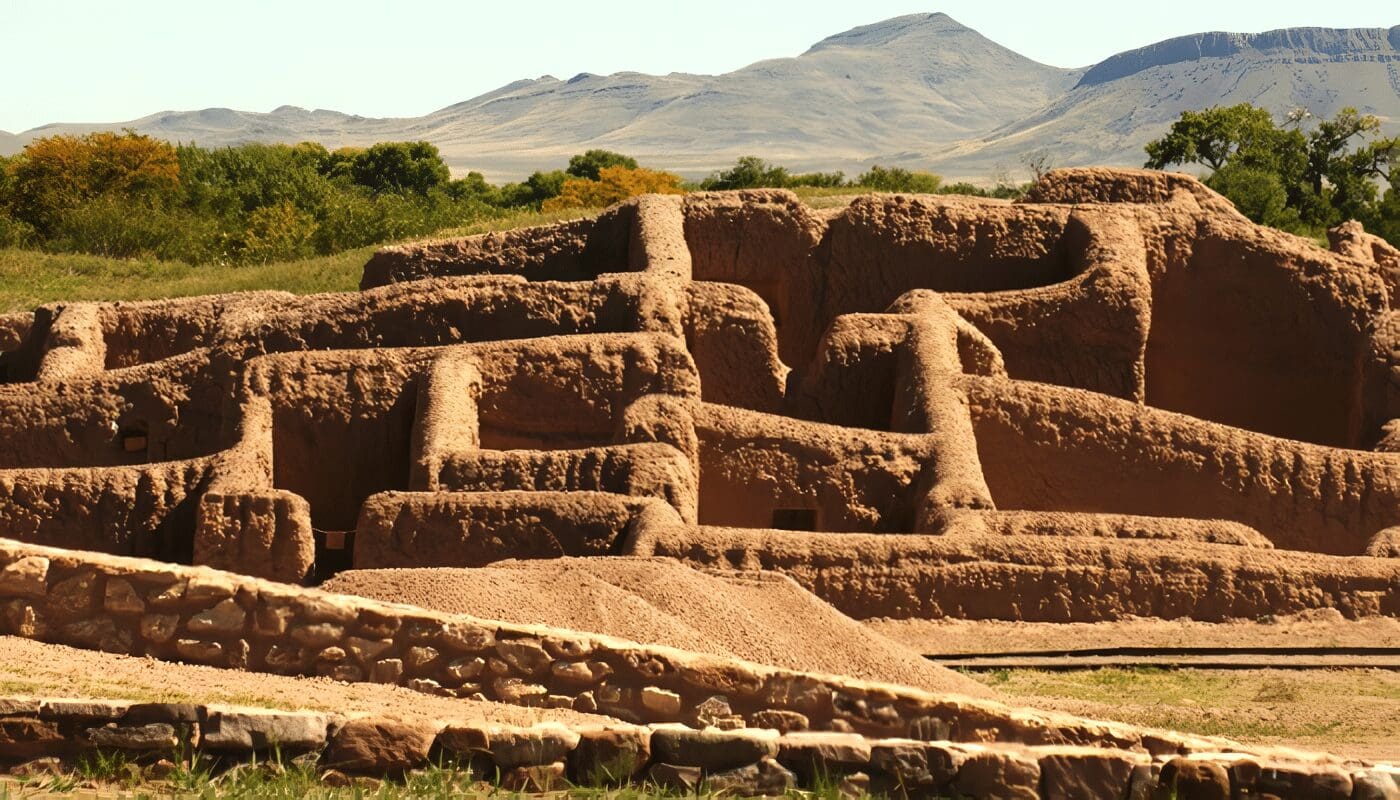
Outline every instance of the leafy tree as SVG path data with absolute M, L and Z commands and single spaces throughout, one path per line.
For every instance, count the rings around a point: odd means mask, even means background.
M 129 131 L 119 134 L 100 132 L 82 136 L 60 135 L 37 139 L 27 145 L 19 156 L 9 161 L 6 170 L 15 216 L 42 232 L 48 232 L 62 213 L 102 194 L 154 197 L 173 191 L 180 183 L 179 162 L 173 147 L 168 143 Z
M 1216 106 L 1202 111 L 1187 111 L 1172 125 L 1167 135 L 1151 142 L 1145 147 L 1148 155 L 1147 168 L 1164 170 L 1168 165 L 1200 163 L 1218 171 L 1238 153 L 1249 159 L 1268 161 L 1269 150 L 1277 145 L 1280 132 L 1269 111 L 1247 104 L 1239 104 L 1227 107 Z M 1258 162 L 1251 166 L 1264 166 Z
M 856 185 L 884 192 L 925 193 L 936 193 L 943 182 L 940 176 L 927 172 L 917 172 L 898 167 L 886 168 L 877 164 L 854 180 Z
M 407 192 L 424 195 L 431 189 L 445 186 L 450 180 L 450 172 L 435 145 L 425 141 L 411 142 L 387 142 L 375 144 L 365 150 L 350 154 L 346 170 L 353 182 L 376 193 Z
M 532 207 L 538 208 L 546 201 L 559 195 L 565 184 L 570 178 L 564 171 L 557 170 L 548 172 L 537 171 L 523 182 L 503 185 L 495 195 L 493 204 L 505 208 Z
M 701 188 L 707 190 L 726 190 L 756 188 L 782 188 L 791 185 L 791 176 L 785 168 L 769 164 L 762 159 L 755 156 L 740 157 L 733 167 L 728 170 L 714 173 L 701 182 Z
M 569 176 L 591 180 L 599 180 L 601 170 L 608 167 L 622 167 L 628 169 L 638 169 L 638 163 L 634 158 L 618 153 L 602 149 L 590 149 L 584 153 L 572 156 L 565 171 Z
M 1233 164 L 1224 165 L 1205 181 L 1209 186 L 1232 200 L 1240 212 L 1256 222 L 1282 228 L 1293 227 L 1299 220 L 1299 213 L 1294 209 L 1288 207 L 1288 195 L 1281 179 L 1276 173 L 1266 169 Z
M 681 179 L 674 174 L 641 168 L 631 169 L 619 166 L 601 168 L 597 181 L 578 178 L 571 178 L 566 181 L 559 195 L 546 201 L 543 205 L 544 211 L 554 211 L 572 208 L 591 208 L 607 206 L 637 195 L 650 193 L 679 194 L 684 192 L 681 186 Z
M 488 201 L 494 196 L 496 189 L 485 181 L 484 177 L 481 172 L 471 171 L 463 178 L 451 181 L 446 188 L 449 195 L 455 200 L 471 200 Z
M 1336 174 L 1350 171 L 1343 165 L 1338 163 L 1352 139 L 1376 133 L 1380 128 L 1379 119 L 1372 115 L 1360 115 L 1355 108 L 1346 107 L 1335 118 L 1320 120 L 1309 136 L 1307 177 L 1315 193 L 1321 194 L 1323 190 L 1323 180 L 1332 178 Z
M 288 203 L 309 212 L 321 207 L 334 188 L 329 180 L 321 171 L 327 156 L 309 147 L 252 143 L 210 150 L 193 145 L 180 146 L 177 151 L 182 174 L 183 202 L 189 208 L 217 216 L 228 217 L 249 214 L 260 208 Z
M 145 256 L 198 262 L 212 259 L 220 245 L 220 228 L 217 220 L 163 204 L 145 203 L 108 192 L 65 210 L 55 220 L 43 243 L 47 249 L 86 253 L 115 258 L 132 258 Z
M 1394 187 L 1400 158 L 1400 138 L 1378 139 L 1380 124 L 1377 118 L 1346 107 L 1331 119 L 1314 120 L 1303 110 L 1294 111 L 1280 127 L 1265 109 L 1244 104 L 1183 113 L 1165 136 L 1146 145 L 1149 169 L 1200 162 L 1214 171 L 1205 181 L 1234 202 L 1242 213 L 1259 222 L 1291 229 L 1324 227 L 1349 218 L 1358 219 L 1374 230 L 1389 230 L 1390 208 L 1385 202 L 1386 183 Z

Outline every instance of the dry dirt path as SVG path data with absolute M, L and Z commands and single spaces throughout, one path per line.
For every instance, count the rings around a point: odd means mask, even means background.
M 329 679 L 282 676 L 175 663 L 76 649 L 8 636 L 0 637 L 0 696 L 74 697 L 238 705 L 278 709 L 384 713 L 404 717 L 449 720 L 490 720 L 515 726 L 553 720 L 569 725 L 614 722 L 609 718 L 559 709 L 543 709 L 435 696 L 400 687 L 371 683 L 341 683 Z

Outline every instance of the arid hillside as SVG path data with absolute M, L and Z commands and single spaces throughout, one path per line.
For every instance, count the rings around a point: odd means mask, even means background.
M 219 108 L 162 111 L 131 121 L 48 125 L 23 132 L 8 144 L 0 139 L 0 153 L 14 151 L 32 138 L 57 133 L 130 128 L 162 138 L 204 144 L 318 141 L 329 147 L 425 138 L 438 146 L 456 171 L 478 170 L 493 182 L 519 179 L 590 147 L 616 149 L 694 178 L 730 164 L 739 156 L 758 155 L 801 171 L 844 170 L 851 174 L 875 162 L 935 170 L 951 178 L 986 182 L 996 170 L 1019 170 L 1025 154 L 1043 150 L 1056 166 L 1108 165 L 1141 166 L 1143 144 L 1162 133 L 1181 112 L 1221 104 L 1255 102 L 1281 118 L 1297 106 L 1327 118 L 1348 105 L 1383 118 L 1392 134 L 1400 121 L 1400 29 L 1290 29 L 1257 34 L 1209 33 L 1175 39 L 1116 55 L 1090 67 L 1054 68 L 1023 57 L 942 14 L 916 14 L 864 26 L 823 39 L 798 57 L 768 59 L 722 75 L 616 73 L 520 80 L 486 94 L 414 118 L 374 119 L 336 111 L 283 106 L 267 113 Z

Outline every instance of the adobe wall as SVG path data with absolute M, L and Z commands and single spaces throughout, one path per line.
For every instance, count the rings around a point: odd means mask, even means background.
M 1077 390 L 964 375 L 959 382 L 969 396 L 981 463 L 997 507 L 1049 511 L 1082 511 L 1230 519 L 1257 529 L 1281 548 L 1347 555 L 1360 554 L 1375 531 L 1395 524 L 1400 511 L 1400 461 L 1393 455 L 1326 448 L 1247 432 Z
M 1154 537 L 1138 541 L 1118 537 L 1145 530 L 1139 521 L 1085 516 L 1074 529 L 1075 520 L 1055 519 L 1054 535 L 1022 535 L 1028 528 L 1014 524 L 990 535 L 980 531 L 1005 525 L 994 518 L 984 527 L 972 516 L 973 531 L 940 535 L 862 535 L 683 526 L 658 522 L 641 529 L 629 555 L 673 557 L 699 567 L 772 570 L 789 575 L 813 593 L 853 618 L 1020 620 L 1030 622 L 1101 622 L 1133 617 L 1186 618 L 1211 622 L 1330 607 L 1351 618 L 1400 615 L 1400 564 L 1394 559 L 1328 556 L 1229 544 L 1202 543 L 1149 524 L 1146 531 L 1173 538 L 1170 547 Z
M 657 503 L 611 493 L 581 490 L 555 491 L 543 489 L 528 491 L 493 491 L 412 493 L 390 492 L 372 496 L 363 503 L 355 530 L 353 564 L 355 569 L 427 567 L 478 567 L 509 558 L 528 559 L 610 555 L 617 553 L 641 509 Z
M 1360 363 L 1367 346 L 1369 323 L 1385 309 L 1385 289 L 1378 278 L 1353 268 L 1302 240 L 1238 223 L 1231 225 L 1208 219 L 1201 223 L 1185 264 L 1169 266 L 1153 277 L 1152 327 L 1147 342 L 1146 397 L 1149 405 L 1279 436 L 1342 447 L 1362 445 L 1361 382 Z
M 809 361 L 827 322 L 821 318 L 821 276 L 815 253 L 825 233 L 826 224 L 791 193 L 784 190 L 749 190 L 736 192 L 695 193 L 686 196 L 684 208 L 684 237 L 692 258 L 693 280 L 741 285 L 757 294 L 770 310 L 777 333 L 779 354 L 785 364 L 800 369 Z
M 1375 273 L 1386 285 L 1391 308 L 1400 307 L 1400 251 L 1380 237 L 1366 232 L 1359 222 L 1350 220 L 1328 230 L 1329 250 L 1370 266 Z
M 298 302 L 297 296 L 284 292 L 248 292 L 203 298 L 185 298 L 129 303 L 95 304 L 104 348 L 104 369 L 114 370 L 163 360 L 220 344 L 227 319 L 258 313 L 260 309 Z
M 360 289 L 369 289 L 388 284 L 444 275 L 517 274 L 531 281 L 548 280 L 589 281 L 604 273 L 629 271 L 636 203 L 632 201 L 613 208 L 596 217 L 547 226 L 484 234 L 472 237 L 382 248 L 369 260 Z
M 1384 446 L 1385 428 L 1400 425 L 1400 387 L 1400 311 L 1392 311 L 1376 319 L 1362 367 L 1363 377 L 1363 403 L 1366 415 L 1363 421 L 1363 443 L 1381 441 L 1376 448 L 1397 453 L 1397 448 Z
M 819 531 L 891 531 L 911 529 L 916 523 L 922 498 L 936 478 L 938 442 L 924 436 L 848 429 L 704 403 L 642 403 L 628 410 L 625 435 L 629 441 L 656 441 L 670 444 L 697 463 L 698 495 L 697 519 L 702 524 L 724 524 L 758 528 L 772 527 L 775 511 L 807 512 Z
M 665 501 L 692 523 L 699 489 L 690 462 L 683 453 L 668 445 L 659 443 L 634 444 L 550 451 L 464 451 L 446 456 L 440 464 L 435 491 L 476 492 L 520 491 L 539 492 L 601 492 L 633 498 L 651 497 Z
M 211 454 L 231 445 L 223 425 L 225 399 L 231 388 L 230 363 L 212 358 L 208 351 L 195 351 L 156 365 L 104 372 L 83 383 L 81 392 L 36 391 L 32 385 L 0 385 L 0 470 L 35 467 L 97 467 L 176 460 Z
M 48 322 L 47 316 L 41 322 L 36 314 L 19 313 L 0 315 L 0 382 L 30 380 L 37 371 L 39 352 Z
M 777 332 L 768 308 L 753 290 L 733 284 L 705 282 L 697 282 L 686 285 L 685 340 L 702 379 L 702 396 L 708 402 L 774 413 L 782 409 L 790 369 L 780 358 Z
M 179 561 L 188 560 L 196 506 L 203 488 L 211 478 L 214 465 L 213 456 L 137 466 L 57 469 L 0 470 L 0 527 L 7 535 L 42 544 L 127 555 L 140 555 Z
M 293 582 L 314 581 L 350 564 L 359 545 L 423 525 L 422 558 L 450 564 L 553 552 L 531 536 L 553 536 L 562 552 L 633 546 L 652 517 L 703 538 L 712 525 L 754 530 L 944 535 L 951 539 L 1117 539 L 1277 548 L 1352 556 L 1390 552 L 1383 533 L 1399 525 L 1397 342 L 1381 260 L 1389 256 L 1353 231 L 1335 254 L 1249 223 L 1194 179 L 1143 172 L 1054 172 L 1022 204 L 951 197 L 872 196 L 816 213 L 782 190 L 638 198 L 584 222 L 385 250 L 370 264 L 364 292 L 294 298 L 276 293 L 138 303 L 57 305 L 0 322 L 11 386 L 1 386 L 0 488 L 12 482 L 10 535 L 125 552 L 153 552 Z M 518 493 L 522 516 L 550 522 L 497 543 L 467 530 L 495 497 Z M 1022 593 L 1054 595 L 1050 566 L 1027 571 Z M 78 517 L 49 513 L 57 498 L 82 483 Z M 1188 575 L 1209 557 L 1153 564 Z M 594 502 L 639 509 L 595 520 Z M 485 518 L 504 526 L 510 509 Z
M 1119 216 L 1087 210 L 1074 210 L 1065 225 L 1065 246 L 1080 272 L 1065 281 L 1035 288 L 978 293 L 943 293 L 943 298 L 960 316 L 988 338 L 1002 356 L 1006 372 L 1011 378 L 1075 387 L 1138 401 L 1145 399 L 1145 351 L 1153 312 L 1152 289 L 1145 248 L 1138 228 Z M 916 290 L 899 298 L 889 309 L 896 314 L 908 306 L 911 295 L 932 294 L 927 290 Z

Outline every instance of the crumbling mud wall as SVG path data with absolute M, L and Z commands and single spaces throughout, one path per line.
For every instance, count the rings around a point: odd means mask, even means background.
M 852 613 L 1062 619 L 1147 615 L 1250 616 L 1269 605 L 1343 608 L 1349 615 L 1394 614 L 1391 532 L 1400 525 L 1400 364 L 1391 251 L 1353 226 L 1335 231 L 1332 251 L 1250 223 L 1222 198 L 1187 176 L 1138 171 L 1064 170 L 1049 174 L 1019 203 L 951 197 L 872 196 L 816 213 L 788 192 L 770 190 L 636 198 L 586 221 L 383 249 L 367 264 L 362 292 L 302 297 L 264 293 L 141 303 L 56 305 L 0 319 L 0 536 L 128 555 L 148 554 L 291 582 L 315 582 L 353 565 L 480 565 L 500 558 L 657 552 L 709 566 L 764 566 L 791 573 Z M 1220 603 L 1188 605 L 1120 579 L 1125 563 L 1159 581 L 1223 595 Z M 896 559 L 908 547 L 908 569 L 875 580 L 856 564 Z
M 1400 565 L 1392 558 L 1338 557 L 1246 546 L 1253 538 L 1248 531 L 1227 533 L 1188 521 L 1168 520 L 1145 523 L 1135 518 L 1083 514 L 1033 520 L 980 519 L 971 514 L 941 535 L 878 535 L 812 533 L 715 527 L 689 528 L 659 521 L 641 528 L 630 554 L 673 557 L 704 567 L 771 570 L 790 575 L 809 590 L 853 618 L 976 619 L 1069 623 L 1114 621 L 1130 617 L 1185 618 L 1216 621 L 1334 608 L 1349 618 L 1400 615 Z
M 305 589 L 349 568 L 479 567 L 507 559 L 659 555 L 702 570 L 782 572 L 851 617 L 1099 622 L 1145 617 L 1215 621 L 1330 609 L 1352 619 L 1400 614 L 1400 341 L 1393 253 L 1353 225 L 1334 232 L 1333 250 L 1251 224 L 1197 180 L 1143 171 L 1068 170 L 1049 174 L 1019 203 L 946 197 L 874 196 L 816 213 L 782 190 L 636 198 L 587 221 L 384 249 L 368 263 L 361 292 L 311 296 L 259 293 L 141 303 L 69 303 L 0 319 L 0 633 L 75 646 L 257 671 L 403 684 L 424 692 L 601 713 L 633 724 L 754 727 L 901 738 L 903 749 L 853 760 L 886 778 L 935 784 L 890 765 L 935 756 L 919 739 L 956 740 L 944 788 L 975 795 L 988 785 L 962 775 L 995 742 L 1038 789 L 1071 757 L 1025 749 L 1080 747 L 1121 767 L 1238 745 L 1017 710 L 986 701 L 788 671 L 566 631 L 499 624 Z M 742 769 L 779 776 L 782 749 Z

